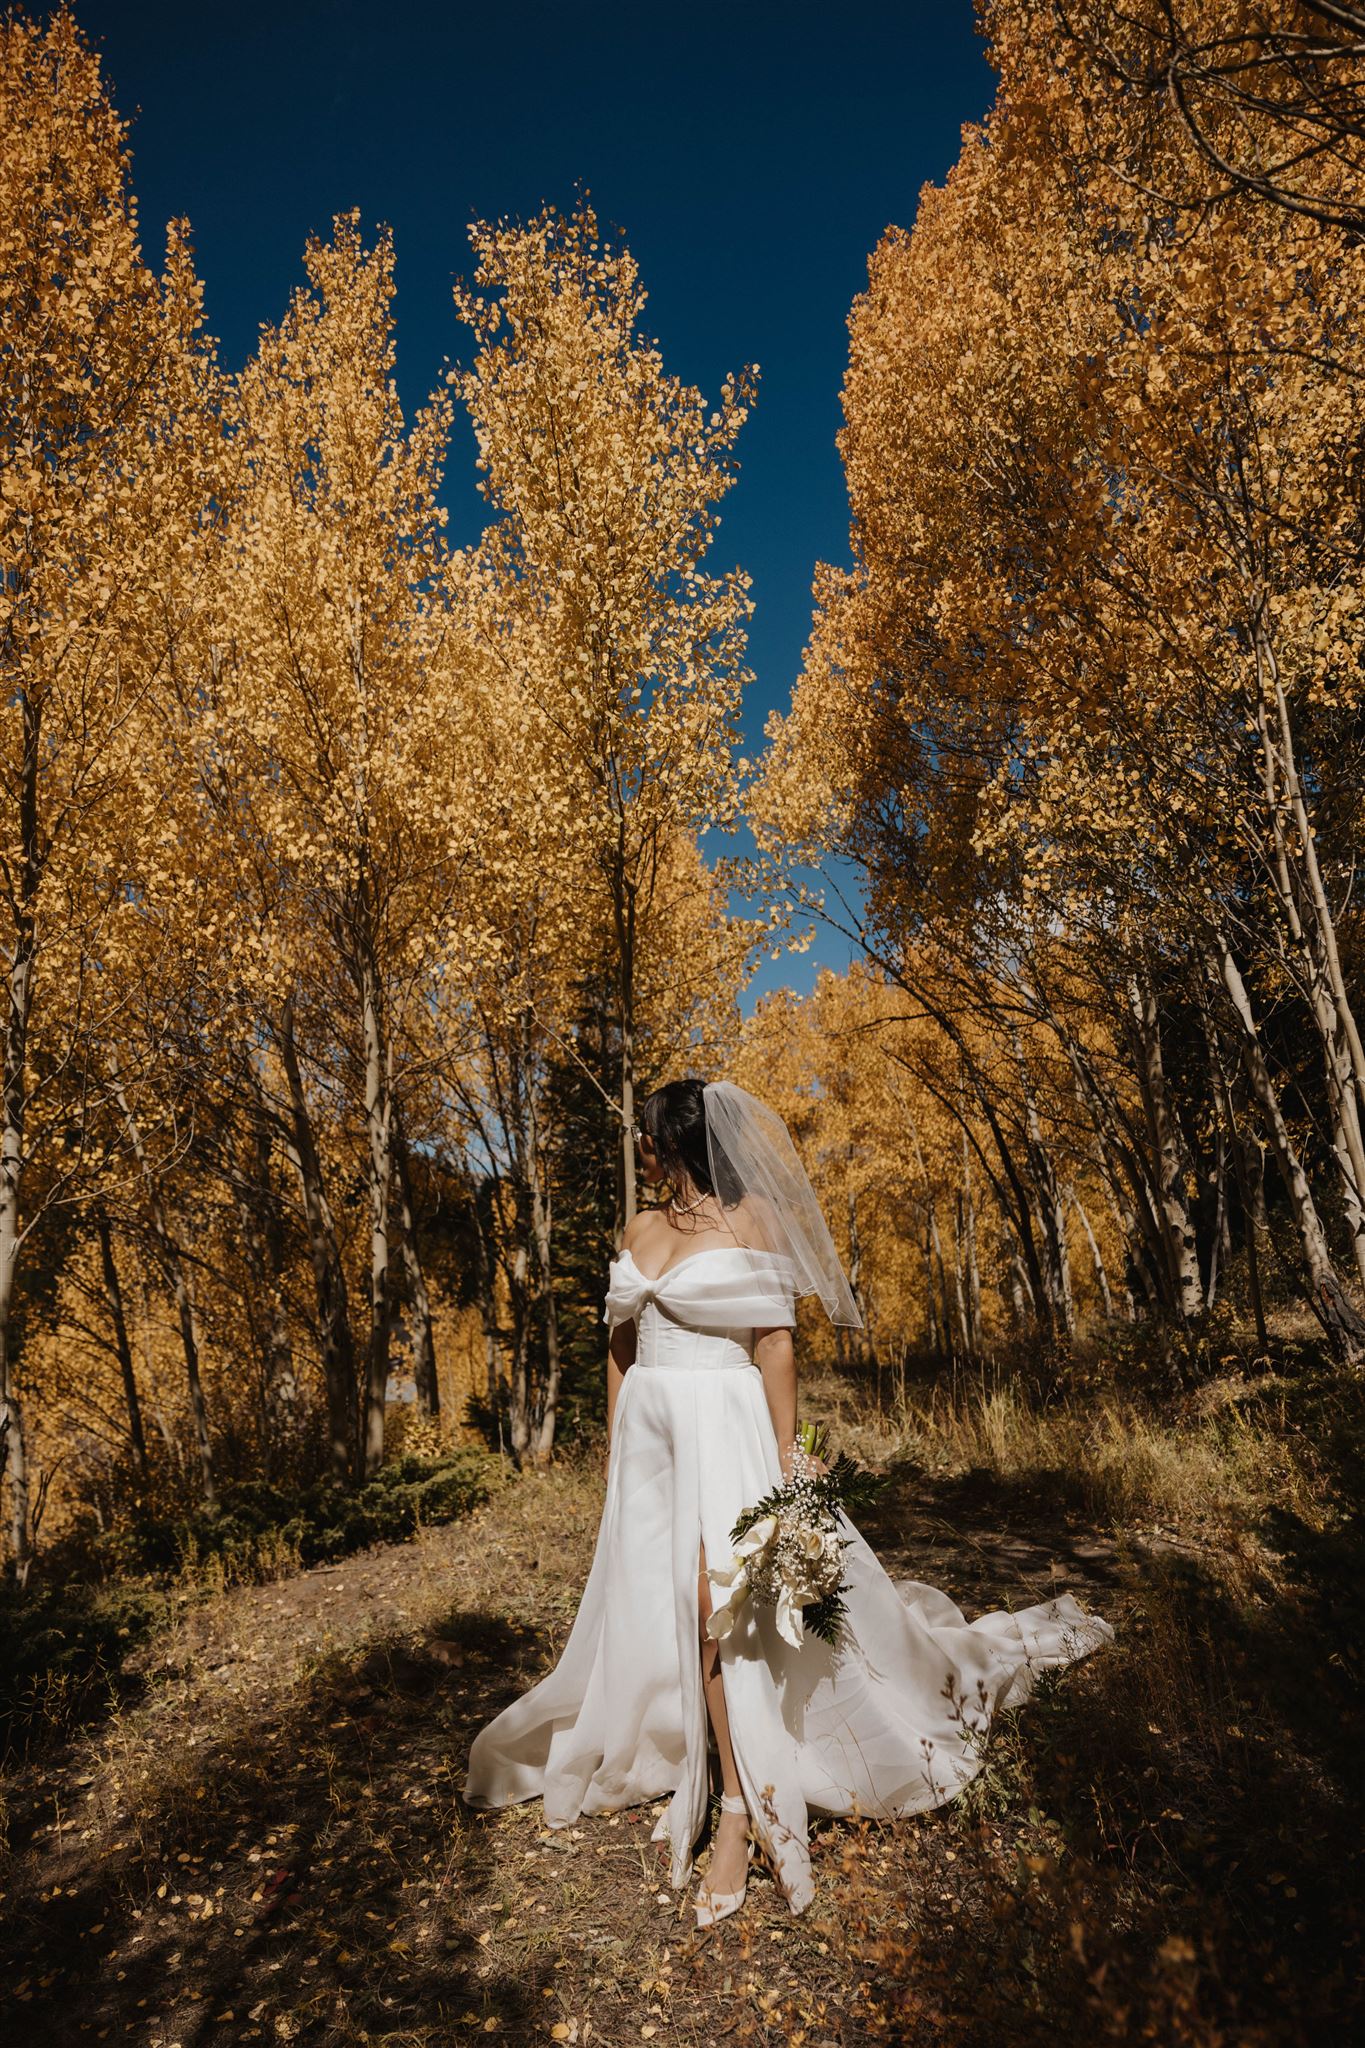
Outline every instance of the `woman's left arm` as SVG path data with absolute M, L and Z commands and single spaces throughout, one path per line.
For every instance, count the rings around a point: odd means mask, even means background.
M 797 1374 L 792 1329 L 785 1326 L 754 1330 L 754 1359 L 762 1374 L 765 1394 L 779 1450 L 784 1478 L 790 1477 L 791 1457 L 795 1437 L 797 1409 Z

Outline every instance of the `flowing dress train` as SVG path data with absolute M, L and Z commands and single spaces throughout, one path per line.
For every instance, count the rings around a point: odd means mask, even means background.
M 696 1252 L 650 1280 L 626 1250 L 612 1262 L 604 1322 L 637 1321 L 637 1354 L 618 1392 L 602 1519 L 579 1611 L 556 1667 L 480 1731 L 470 1750 L 465 1796 L 472 1806 L 496 1807 L 541 1796 L 549 1827 L 671 1796 L 653 1838 L 669 1842 L 672 1885 L 685 1885 L 709 1800 L 708 1725 L 701 1685 L 697 1580 L 701 1545 L 711 1566 L 730 1561 L 730 1532 L 739 1514 L 781 1480 L 779 1451 L 753 1349 L 754 1329 L 795 1325 L 794 1304 L 783 1259 L 721 1245 Z M 977 1773 L 992 1717 L 1025 1699 L 1041 1669 L 1070 1663 L 1113 1639 L 1113 1628 L 1067 1594 L 1015 1612 L 992 1612 L 969 1622 L 945 1592 L 909 1579 L 893 1582 L 851 1523 L 845 1524 L 848 1629 L 837 1653 L 810 1635 L 797 1651 L 778 1634 L 773 1611 L 750 1600 L 718 1648 L 731 1738 L 754 1833 L 775 1869 L 792 1912 L 802 1912 L 813 1896 L 806 1825 L 810 1811 L 889 1817 L 945 1804 Z

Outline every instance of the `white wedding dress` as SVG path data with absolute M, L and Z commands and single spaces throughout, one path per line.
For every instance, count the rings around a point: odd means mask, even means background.
M 542 1795 L 549 1827 L 672 1795 L 653 1837 L 670 1842 L 672 1885 L 685 1885 L 709 1798 L 708 1724 L 701 1686 L 697 1582 L 700 1544 L 710 1566 L 728 1564 L 735 1519 L 782 1478 L 778 1446 L 752 1349 L 754 1329 L 795 1324 L 787 1263 L 776 1255 L 716 1245 L 691 1255 L 650 1280 L 627 1250 L 611 1263 L 605 1322 L 637 1321 L 637 1353 L 618 1393 L 602 1521 L 576 1620 L 556 1668 L 480 1731 L 471 1748 L 465 1794 L 472 1806 L 496 1807 Z M 1066 1594 L 1016 1612 L 994 1612 L 969 1623 L 947 1594 L 915 1581 L 893 1582 L 851 1524 L 846 1525 L 847 1634 L 838 1652 L 809 1635 L 797 1651 L 777 1633 L 774 1611 L 749 1600 L 719 1650 L 730 1733 L 754 1834 L 766 1851 L 794 1913 L 812 1899 L 807 1833 L 808 1812 L 892 1816 L 935 1807 L 952 1798 L 978 1770 L 992 1715 L 1025 1699 L 1039 1669 L 1068 1663 L 1112 1640 L 1113 1629 Z

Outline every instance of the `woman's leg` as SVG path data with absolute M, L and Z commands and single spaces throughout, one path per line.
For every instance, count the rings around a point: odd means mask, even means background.
M 704 1630 L 712 1608 L 704 1545 L 699 1554 L 698 1603 L 702 1684 L 704 1697 L 717 1747 L 724 1793 L 732 1798 L 742 1795 L 731 1741 L 718 1644 L 708 1638 Z M 717 1893 L 737 1892 L 746 1879 L 748 1818 L 721 1808 L 706 1879 L 707 1888 Z

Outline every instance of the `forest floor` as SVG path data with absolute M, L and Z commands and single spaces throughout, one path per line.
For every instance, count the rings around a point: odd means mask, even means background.
M 585 1455 L 507 1482 L 466 1520 L 290 1578 L 181 1600 L 174 1621 L 135 1654 L 140 1691 L 99 1727 L 4 1779 L 6 1861 L 0 1868 L 0 1991 L 24 2048 L 88 2038 L 164 2048 L 272 2041 L 424 2048 L 485 2038 L 524 2043 L 897 2043 L 1308 2043 L 1344 2026 L 1359 1959 L 1360 1816 L 1344 1788 L 1359 1739 L 1356 1660 L 1330 1637 L 1308 1588 L 1263 1538 L 1192 1515 L 1147 1524 L 1086 1510 L 1075 1472 L 910 1457 L 906 1432 L 850 1413 L 837 1393 L 823 1405 L 861 1456 L 882 1452 L 891 1480 L 865 1530 L 891 1573 L 942 1585 L 970 1615 L 1070 1590 L 1116 1626 L 1115 1646 L 1040 1684 L 1029 1703 L 1001 1719 L 980 1776 L 952 1806 L 899 1823 L 814 1822 L 815 1905 L 798 1920 L 760 1870 L 741 1915 L 698 1937 L 688 1895 L 670 1891 L 649 1808 L 547 1833 L 537 1804 L 474 1815 L 458 1795 L 471 1735 L 558 1656 L 590 1559 L 601 1499 L 602 1459 Z

